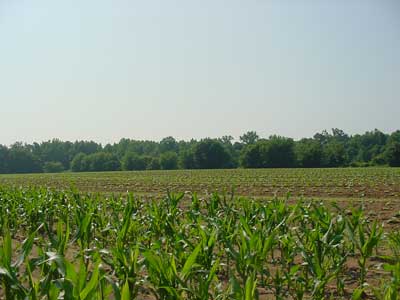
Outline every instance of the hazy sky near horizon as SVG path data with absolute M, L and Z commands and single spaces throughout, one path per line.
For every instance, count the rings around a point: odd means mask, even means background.
M 310 136 L 322 130 L 337 127 L 351 134 L 359 133 L 376 128 L 388 132 L 400 129 L 400 1 L 396 0 L 295 0 L 75 0 L 64 1 L 44 0 L 0 0 L 0 144 L 10 144 L 16 141 L 41 141 L 57 137 L 64 140 L 89 139 L 104 143 L 118 141 L 121 137 L 158 140 L 171 135 L 178 139 L 217 137 L 229 134 L 236 137 L 249 130 L 255 130 L 262 136 L 277 134 L 297 138 Z

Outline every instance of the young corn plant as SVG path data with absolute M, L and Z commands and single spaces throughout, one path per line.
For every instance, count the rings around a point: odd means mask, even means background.
M 150 288 L 157 299 L 162 300 L 174 300 L 183 299 L 194 293 L 190 290 L 188 282 L 197 268 L 196 259 L 201 250 L 202 245 L 200 243 L 187 258 L 184 264 L 179 271 L 177 267 L 175 258 L 164 252 L 159 253 L 149 250 L 143 253 L 147 267 L 149 279 L 152 285 Z
M 388 244 L 391 251 L 390 256 L 385 258 L 389 261 L 383 265 L 384 270 L 390 273 L 390 280 L 384 280 L 379 288 L 373 288 L 373 292 L 378 299 L 393 300 L 400 298 L 400 231 L 396 231 L 389 234 L 388 239 Z
M 198 300 L 258 299 L 261 290 L 274 294 L 275 299 L 326 299 L 329 293 L 343 297 L 345 270 L 344 263 L 350 254 L 355 256 L 362 270 L 364 256 L 367 263 L 377 246 L 376 239 L 380 240 L 381 227 L 365 221 L 362 210 L 354 210 L 350 215 L 340 210 L 337 215 L 323 203 L 300 201 L 294 205 L 288 204 L 287 200 L 275 198 L 270 201 L 258 201 L 247 198 L 228 198 L 224 195 L 212 194 L 204 201 L 193 193 L 191 202 L 186 208 L 182 194 L 171 193 L 161 199 L 134 198 L 132 194 L 104 196 L 89 194 L 85 195 L 75 190 L 65 192 L 39 188 L 0 188 L 0 298 L 41 300 L 142 299 L 151 291 L 157 299 L 175 299 Z M 384 257 L 383 271 L 387 274 L 380 288 L 373 289 L 377 299 L 398 299 L 400 234 L 388 234 L 388 248 L 392 249 L 391 254 Z M 354 293 L 353 300 L 365 296 L 362 284 Z M 23 243 L 19 243 L 22 237 L 27 237 Z
M 0 246 L 0 283 L 4 292 L 6 300 L 19 299 L 24 299 L 28 295 L 28 291 L 22 284 L 19 280 L 18 271 L 19 264 L 14 264 L 12 260 L 12 241 L 10 231 L 9 232 L 7 220 L 3 226 L 3 231 L 2 238 Z
M 360 288 L 363 288 L 366 280 L 367 270 L 367 262 L 373 253 L 373 249 L 377 246 L 381 239 L 383 233 L 383 229 L 374 221 L 370 229 L 367 224 L 364 220 L 357 223 L 357 226 L 355 227 L 348 221 L 348 235 L 354 246 L 358 252 L 359 256 L 357 260 L 360 270 L 360 275 L 359 280 Z
M 129 292 L 131 297 L 136 297 L 139 291 L 140 285 L 142 281 L 140 274 L 143 267 L 143 260 L 139 256 L 139 244 L 132 247 L 125 248 L 127 247 L 121 248 L 118 246 L 112 249 L 111 252 L 106 250 L 102 250 L 101 254 L 103 262 L 107 264 L 113 271 L 118 280 L 118 284 L 121 286 L 126 284 L 129 288 Z M 109 277 L 108 279 L 112 281 Z
M 236 270 L 240 277 L 243 283 L 246 282 L 247 278 L 254 272 L 258 271 L 262 265 L 262 261 L 259 253 L 261 253 L 263 246 L 261 237 L 259 232 L 254 232 L 249 226 L 245 217 L 241 216 L 240 219 L 240 224 L 237 229 L 237 233 L 236 238 L 233 243 L 229 244 L 227 249 L 228 253 L 235 264 Z
M 330 280 L 336 277 L 338 273 L 342 271 L 342 268 L 346 260 L 346 254 L 344 257 L 340 248 L 342 244 L 343 234 L 344 227 L 340 225 L 338 229 L 331 218 L 329 225 L 315 218 L 311 227 L 306 227 L 302 228 L 298 238 L 301 254 L 304 260 L 304 265 L 313 279 L 312 286 L 312 294 L 314 299 L 324 299 L 325 295 L 325 287 Z
M 191 279 L 188 283 L 188 290 L 190 290 L 190 294 L 188 295 L 188 299 L 199 300 L 204 300 L 213 299 L 214 296 L 211 292 L 212 284 L 218 282 L 217 273 L 220 267 L 220 259 L 216 256 L 220 254 L 215 253 L 216 247 L 217 230 L 215 229 L 211 232 L 199 226 L 198 229 L 198 234 L 202 237 L 198 247 L 200 249 L 196 259 L 196 264 L 199 268 L 198 270 L 194 269 L 191 275 Z M 196 253 L 196 248 L 192 253 Z
M 249 300 L 259 300 L 259 294 L 257 288 L 257 277 L 256 272 L 252 272 L 246 280 L 244 285 L 240 284 L 237 278 L 233 275 L 230 280 L 229 288 L 227 292 L 228 295 L 221 297 L 222 299 Z

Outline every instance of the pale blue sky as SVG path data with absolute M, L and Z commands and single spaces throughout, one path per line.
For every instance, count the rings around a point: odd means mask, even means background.
M 400 1 L 396 0 L 204 0 L 72 0 L 66 1 L 44 0 L 0 0 L 0 143 L 7 144 L 17 141 L 41 141 L 55 137 L 66 140 L 91 139 L 104 143 L 117 141 L 123 137 L 158 140 L 169 135 L 182 139 L 220 136 L 230 134 L 236 137 L 248 130 L 255 130 L 264 137 L 274 133 L 295 138 L 309 136 L 326 128 L 339 127 L 349 133 L 359 133 L 376 128 L 389 132 L 400 128 Z

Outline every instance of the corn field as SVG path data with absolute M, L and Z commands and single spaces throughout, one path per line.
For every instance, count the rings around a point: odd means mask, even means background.
M 75 190 L 62 191 L 44 188 L 22 188 L 2 187 L 0 193 L 0 299 L 17 299 L 66 299 L 70 300 L 109 299 L 123 300 L 134 299 L 190 299 L 195 300 L 220 299 L 400 299 L 400 232 L 398 227 L 377 222 L 361 206 L 344 207 L 330 203 L 300 199 L 294 202 L 284 198 L 276 198 L 257 200 L 225 194 L 213 194 L 203 197 L 190 193 L 169 193 L 163 198 L 136 197 L 130 193 L 113 195 L 85 194 Z
M 70 172 L 51 174 L 0 174 L 0 186 L 44 186 L 59 189 L 69 189 L 71 185 L 83 192 L 125 193 L 127 191 L 134 191 L 136 195 L 141 194 L 160 196 L 165 195 L 167 189 L 174 191 L 187 191 L 196 192 L 200 195 L 217 191 L 221 193 L 234 187 L 235 195 L 250 197 L 270 196 L 277 195 L 284 198 L 287 193 L 297 197 L 343 198 L 400 199 L 400 168 L 323 168 L 261 169 L 182 170 L 146 171 L 118 172 L 99 172 L 77 173 Z

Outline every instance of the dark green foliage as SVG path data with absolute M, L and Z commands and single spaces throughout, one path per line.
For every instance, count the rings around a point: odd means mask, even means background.
M 146 161 L 144 157 L 137 154 L 133 152 L 127 152 L 124 156 L 122 160 L 122 169 L 125 170 L 145 170 L 146 168 Z
M 49 161 L 50 162 L 45 162 L 43 168 L 43 172 L 48 173 L 58 173 L 64 171 L 64 167 L 62 163 L 61 162 L 57 162 Z
M 400 130 L 397 130 L 391 134 L 389 138 L 388 142 L 396 142 L 400 143 Z
M 342 143 L 335 141 L 330 141 L 332 142 L 328 142 L 324 148 L 323 155 L 323 166 L 330 167 L 337 167 L 344 166 L 346 163 L 346 153 L 344 145 Z
M 394 141 L 389 144 L 388 145 L 385 154 L 386 160 L 390 166 L 395 167 L 400 167 L 400 142 Z
M 78 153 L 73 159 L 71 163 L 71 170 L 75 172 L 81 172 L 87 170 L 88 166 L 87 167 L 87 162 L 86 157 L 88 156 L 84 153 Z
M 100 153 L 95 153 L 91 154 L 86 157 L 86 164 L 88 168 L 86 171 L 115 171 L 120 170 L 120 163 L 118 159 L 112 154 L 111 153 L 99 152 Z
M 19 143 L 15 143 L 17 144 L 12 145 L 9 151 L 8 156 L 7 166 L 8 172 L 13 173 L 38 173 L 42 172 L 42 170 L 39 159 L 33 155 L 32 151 L 26 147 Z
M 354 135 L 348 142 L 346 146 L 348 158 L 350 162 L 364 162 L 362 163 L 372 162 L 373 165 L 380 165 L 385 163 L 382 159 L 383 153 L 388 139 L 387 135 L 376 129 L 373 131 L 367 132 L 362 135 Z
M 313 167 L 320 167 L 321 165 L 323 154 L 322 146 L 319 142 L 312 139 L 303 139 L 295 144 L 295 151 L 297 159 L 298 166 L 306 168 Z
M 75 155 L 79 153 L 92 154 L 97 152 L 101 150 L 101 145 L 96 143 L 97 142 L 89 141 L 76 141 L 71 147 L 71 152 L 75 153 Z
M 8 169 L 8 163 L 9 157 L 8 159 L 9 153 L 9 152 L 8 148 L 2 145 L 0 145 L 0 173 L 5 173 L 9 172 Z
M 267 146 L 265 141 L 260 141 L 253 145 L 249 145 L 244 148 L 242 152 L 242 154 L 240 158 L 240 163 L 242 167 L 249 168 L 260 168 L 264 167 L 263 159 L 263 155 L 266 151 Z
M 178 141 L 171 136 L 163 139 L 159 142 L 144 140 L 121 139 L 118 143 L 103 145 L 92 141 L 78 141 L 72 142 L 55 139 L 39 143 L 28 144 L 16 143 L 8 147 L 0 145 L 0 173 L 21 173 L 40 172 L 52 169 L 50 162 L 58 162 L 62 164 L 64 170 L 70 170 L 78 172 L 87 171 L 106 171 L 123 170 L 192 169 L 217 168 L 235 168 L 239 166 L 247 168 L 314 167 L 364 167 L 382 165 L 398 166 L 398 144 L 400 144 L 400 129 L 389 135 L 376 129 L 365 133 L 351 136 L 339 129 L 334 128 L 329 132 L 325 130 L 316 134 L 311 138 L 306 138 L 296 141 L 286 137 L 272 136 L 268 139 L 261 139 L 255 131 L 249 131 L 241 136 L 237 142 L 232 136 L 226 135 L 216 139 L 207 138 L 202 140 Z
M 104 152 L 95 153 L 88 155 L 81 153 L 77 154 L 74 158 L 71 163 L 71 167 L 72 171 L 76 172 L 80 172 L 109 171 L 115 171 L 120 170 L 120 162 L 113 154 Z
M 169 151 L 160 155 L 160 163 L 161 169 L 166 170 L 170 170 L 177 169 L 178 165 L 178 156 L 175 152 Z
M 63 165 L 63 169 L 68 169 L 70 166 L 70 161 L 69 156 L 64 154 L 72 152 L 73 144 L 69 142 L 64 142 L 58 139 L 54 139 L 50 141 L 43 142 L 40 146 L 36 144 L 35 151 L 39 158 L 44 162 L 59 162 Z
M 120 160 L 128 152 L 132 152 L 141 155 L 155 156 L 158 155 L 159 149 L 159 143 L 152 141 L 142 141 L 127 139 L 123 138 L 117 143 L 109 146 L 109 151 L 115 153 Z
M 271 136 L 269 140 L 261 140 L 252 145 L 248 145 L 244 150 L 241 159 L 241 163 L 243 167 L 250 168 L 267 168 L 271 167 L 275 168 L 292 167 L 295 165 L 294 143 L 293 139 L 276 136 Z
M 379 155 L 374 156 L 372 160 L 369 164 L 373 166 L 381 166 L 386 164 L 387 162 L 384 151 L 383 153 L 377 154 Z
M 193 149 L 185 149 L 187 150 L 182 150 L 179 155 L 178 164 L 178 166 L 182 169 L 194 169 L 196 168 L 196 164 L 195 163 Z
M 239 138 L 242 143 L 246 145 L 251 145 L 256 143 L 259 139 L 259 138 L 258 134 L 254 131 L 249 131 L 247 132 L 241 136 Z
M 295 163 L 294 144 L 294 139 L 277 136 L 272 136 L 269 140 L 268 154 L 266 162 L 267 162 L 267 167 L 294 167 Z
M 159 170 L 161 169 L 160 160 L 158 157 L 152 157 L 148 163 L 147 166 L 147 170 Z
M 231 161 L 228 167 L 230 168 L 234 168 L 238 167 L 239 163 L 240 152 L 241 151 L 236 148 L 235 149 L 235 144 L 232 144 L 232 141 L 235 139 L 231 136 L 224 136 L 219 139 L 219 140 L 222 144 L 231 157 Z
M 385 151 L 383 155 L 387 163 L 391 166 L 395 167 L 399 167 L 400 165 L 400 130 L 396 130 L 398 131 L 393 132 L 388 139 L 388 142 L 387 142 Z
M 177 152 L 179 147 L 177 142 L 174 138 L 170 136 L 171 137 L 167 137 L 161 140 L 159 144 L 159 149 L 161 153 L 168 152 Z
M 194 147 L 193 154 L 195 164 L 195 168 L 204 169 L 228 168 L 231 164 L 231 157 L 227 151 L 224 147 L 219 141 L 212 139 L 207 138 L 202 140 Z

